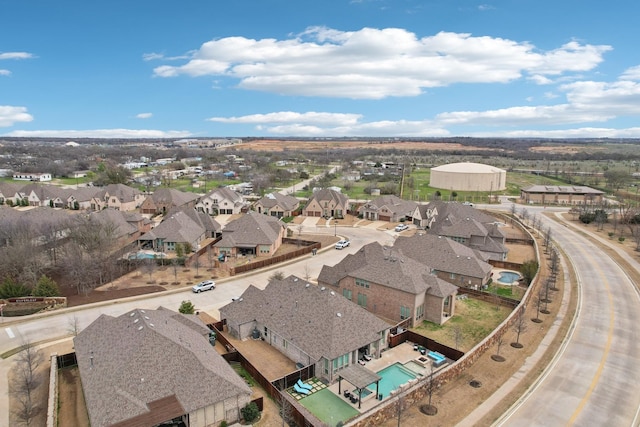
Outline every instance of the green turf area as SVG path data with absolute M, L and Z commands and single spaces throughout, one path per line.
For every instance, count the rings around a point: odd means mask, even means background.
M 358 411 L 349 403 L 342 399 L 327 388 L 325 388 L 308 396 L 303 398 L 298 402 L 327 425 L 332 427 L 337 425 L 340 421 L 343 423 L 359 414 Z

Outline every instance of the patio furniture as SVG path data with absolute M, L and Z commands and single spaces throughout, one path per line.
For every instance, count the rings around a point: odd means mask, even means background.
M 294 384 L 293 388 L 297 393 L 305 395 L 309 395 L 310 393 L 311 392 L 307 389 L 299 387 L 297 384 Z
M 359 361 L 358 359 L 358 363 L 363 366 L 366 364 L 365 361 L 360 359 Z
M 346 389 L 343 393 L 344 397 L 348 399 L 350 399 L 351 395 L 351 393 L 347 390 Z
M 351 395 L 350 399 L 351 403 L 355 404 L 358 403 L 359 398 L 354 395 Z
M 419 346 L 418 344 L 414 344 L 413 349 L 414 351 L 418 351 L 419 350 Z
M 364 360 L 369 361 L 373 360 L 372 359 L 372 357 L 370 355 L 366 354 L 363 355 Z
M 298 379 L 297 383 L 295 384 L 301 388 L 309 390 L 313 389 L 313 386 L 305 383 L 300 380 L 302 379 Z

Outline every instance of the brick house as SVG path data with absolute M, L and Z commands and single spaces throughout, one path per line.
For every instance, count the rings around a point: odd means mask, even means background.
M 399 250 L 391 247 L 383 247 L 377 241 L 364 246 L 357 253 L 347 255 L 342 261 L 332 267 L 324 265 L 318 277 L 318 286 L 325 286 L 380 317 L 394 323 L 398 323 L 409 319 L 412 326 L 426 320 L 439 324 L 443 323 L 454 314 L 454 300 L 457 293 L 457 287 L 433 274 L 428 266 L 407 256 Z
M 253 207 L 256 212 L 280 218 L 293 216 L 293 214 L 299 207 L 300 203 L 298 199 L 294 197 L 276 192 L 267 194 L 256 202 Z
M 232 221 L 227 224 L 222 231 L 222 239 L 213 245 L 214 253 L 218 256 L 222 254 L 229 256 L 249 255 L 259 257 L 272 256 L 282 244 L 282 241 L 286 234 L 286 225 L 275 217 L 260 214 L 254 211 L 251 211 Z
M 105 187 L 100 189 L 92 199 L 91 204 L 91 210 L 101 210 L 107 208 L 111 208 L 123 211 L 133 211 L 139 208 L 145 197 L 143 193 L 136 189 L 122 184 L 110 184 Z
M 406 219 L 410 220 L 417 206 L 416 202 L 402 199 L 394 195 L 386 195 L 373 199 L 366 203 L 358 209 L 358 214 L 367 220 L 376 221 L 381 221 L 398 222 Z
M 242 195 L 234 190 L 224 187 L 213 190 L 201 198 L 196 207 L 199 211 L 204 212 L 210 215 L 229 215 L 241 213 L 246 204 Z
M 302 215 L 314 217 L 327 217 L 342 218 L 347 214 L 349 207 L 349 200 L 347 196 L 338 191 L 331 189 L 321 189 L 313 193 L 307 204 L 303 209 Z
M 147 196 L 140 206 L 140 212 L 144 214 L 150 214 L 154 215 L 159 214 L 165 214 L 173 208 L 194 208 L 200 197 L 196 194 L 187 192 L 183 192 L 175 189 L 167 188 L 162 188 L 153 192 L 153 194 Z
M 500 229 L 496 218 L 470 206 L 455 202 L 433 201 L 425 205 L 418 205 L 413 216 L 413 223 L 419 227 L 424 228 L 428 234 L 446 237 L 471 248 L 486 253 L 489 259 L 500 260 L 505 260 L 508 252 L 506 245 L 506 236 Z

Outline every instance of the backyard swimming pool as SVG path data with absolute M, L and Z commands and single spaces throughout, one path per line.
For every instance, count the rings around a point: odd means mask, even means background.
M 406 383 L 411 380 L 416 378 L 417 374 L 406 368 L 400 363 L 396 363 L 376 373 L 382 377 L 378 386 L 378 393 L 383 395 L 383 398 L 388 397 L 391 391 Z M 367 388 L 375 392 L 375 383 L 368 386 Z
M 501 271 L 499 277 L 497 281 L 504 284 L 511 284 L 514 282 L 518 281 L 521 277 L 522 276 L 518 273 L 513 271 Z

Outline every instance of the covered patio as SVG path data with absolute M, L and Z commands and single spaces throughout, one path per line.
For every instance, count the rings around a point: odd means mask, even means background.
M 379 375 L 358 364 L 354 364 L 345 368 L 339 372 L 338 385 L 338 393 L 342 395 L 342 379 L 346 380 L 358 390 L 358 409 L 361 409 L 362 397 L 362 390 L 366 388 L 369 385 L 375 383 L 376 385 L 376 393 L 375 391 L 376 400 L 379 393 L 378 384 L 381 379 Z M 345 397 L 347 397 L 348 390 L 345 390 Z

